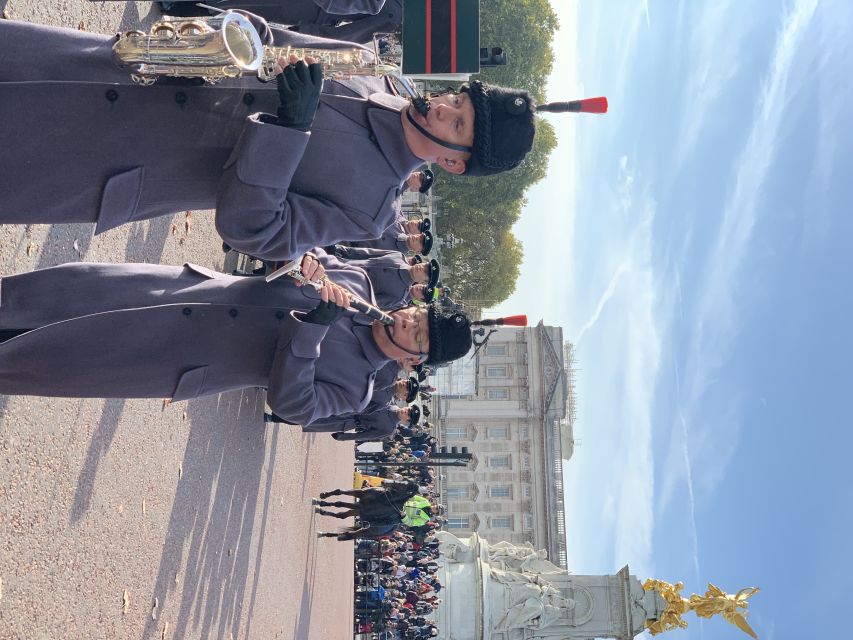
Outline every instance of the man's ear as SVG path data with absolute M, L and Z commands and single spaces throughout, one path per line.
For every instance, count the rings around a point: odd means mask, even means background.
M 441 168 L 453 174 L 460 175 L 464 173 L 466 169 L 466 161 L 456 158 L 439 157 L 436 162 Z

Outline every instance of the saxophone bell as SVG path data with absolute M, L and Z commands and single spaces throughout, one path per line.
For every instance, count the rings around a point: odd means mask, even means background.
M 257 30 L 245 16 L 235 12 L 225 12 L 217 16 L 208 18 L 180 19 L 166 18 L 153 24 L 148 34 L 135 30 L 121 34 L 113 49 L 117 64 L 128 68 L 134 81 L 143 84 L 151 84 L 161 75 L 177 77 L 200 77 L 211 85 L 225 77 L 257 74 L 263 63 L 264 48 Z

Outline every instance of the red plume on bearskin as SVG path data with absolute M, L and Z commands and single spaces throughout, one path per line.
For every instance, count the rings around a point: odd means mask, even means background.
M 515 315 L 502 318 L 488 319 L 473 322 L 472 325 L 483 326 L 493 326 L 497 325 L 504 326 L 510 326 L 527 327 L 527 315 Z
M 510 326 L 526 327 L 528 323 L 526 315 L 515 315 L 499 319 L 498 318 L 499 324 Z
M 555 113 L 566 112 L 577 112 L 602 114 L 607 113 L 608 107 L 608 102 L 606 97 L 591 98 L 566 102 L 557 102 L 544 104 L 536 106 L 536 111 Z

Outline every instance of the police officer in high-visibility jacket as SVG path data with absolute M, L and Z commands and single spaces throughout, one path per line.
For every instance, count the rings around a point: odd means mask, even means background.
M 431 504 L 428 499 L 420 495 L 415 495 L 404 503 L 402 520 L 405 525 L 414 528 L 423 526 L 431 519 Z

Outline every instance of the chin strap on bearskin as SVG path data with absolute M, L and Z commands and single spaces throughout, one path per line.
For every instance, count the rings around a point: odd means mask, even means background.
M 492 334 L 498 331 L 498 328 L 492 328 L 486 334 L 486 327 L 516 326 L 523 327 L 527 327 L 527 316 L 522 314 L 501 318 L 491 319 L 487 319 L 471 322 L 472 326 L 477 326 L 478 328 L 472 330 L 472 338 L 475 348 L 472 358 L 476 356 L 480 349 L 487 344 Z

